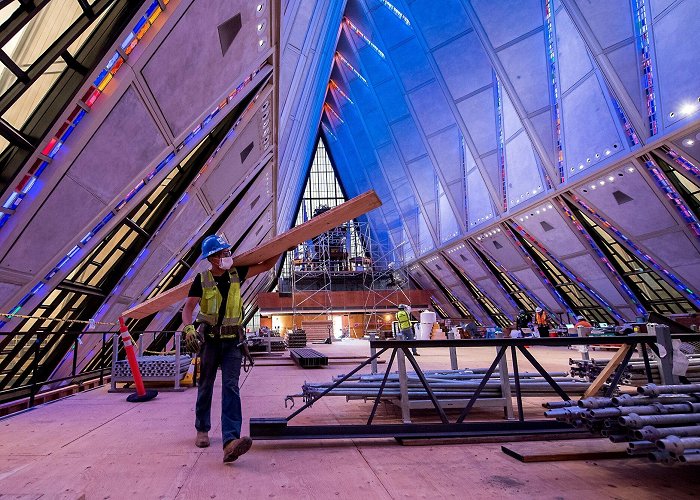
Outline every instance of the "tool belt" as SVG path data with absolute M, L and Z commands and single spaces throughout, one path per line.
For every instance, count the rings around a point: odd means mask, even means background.
M 241 325 L 222 325 L 212 326 L 205 323 L 201 323 L 198 328 L 198 330 L 206 339 L 227 340 L 238 340 L 242 338 L 243 328 Z

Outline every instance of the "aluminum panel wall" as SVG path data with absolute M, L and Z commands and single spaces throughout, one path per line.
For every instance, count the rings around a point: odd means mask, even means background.
M 200 0 L 191 3 L 155 53 L 142 70 L 143 77 L 154 96 L 174 136 L 184 133 L 204 110 L 210 111 L 209 107 L 223 97 L 231 85 L 231 75 L 241 75 L 254 70 L 261 55 L 261 50 L 269 48 L 271 22 L 267 19 L 262 31 L 258 32 L 257 25 L 260 18 L 256 11 L 256 4 L 242 0 L 230 0 L 223 2 L 216 0 Z M 230 47 L 223 52 L 217 27 L 239 14 L 241 18 L 241 26 Z M 270 9 L 269 1 L 261 1 L 266 11 Z M 267 45 L 259 46 L 259 40 L 265 40 Z M 173 82 L 177 85 L 177 92 L 173 92 Z
M 589 201 L 618 224 L 620 229 L 629 237 L 641 237 L 650 233 L 675 227 L 677 224 L 669 210 L 658 198 L 656 193 L 643 176 L 631 163 L 607 176 L 593 180 L 591 184 L 576 189 L 577 194 Z M 624 194 L 624 199 L 619 195 L 615 197 L 616 192 Z M 613 178 L 613 182 L 608 181 L 608 177 Z
M 525 215 L 521 215 L 518 219 L 520 225 L 531 235 L 542 244 L 556 256 L 561 258 L 571 254 L 583 252 L 588 249 L 579 241 L 577 236 L 560 214 L 555 210 L 551 204 L 546 203 L 535 207 Z
M 140 174 L 144 176 L 150 171 L 149 165 L 153 158 L 165 151 L 166 141 L 136 90 L 132 84 L 124 93 L 72 164 L 67 175 L 87 189 L 105 203 L 109 203 Z
M 698 87 L 697 76 L 700 71 L 700 54 L 697 49 L 697 35 L 700 30 L 700 19 L 697 2 L 684 1 L 677 3 L 665 14 L 654 19 L 653 30 L 657 82 L 660 105 L 660 121 L 667 127 L 682 120 L 687 120 L 690 115 L 696 114 L 699 108 L 700 88 Z
M 540 278 L 534 270 L 528 268 L 513 272 L 516 278 L 532 293 L 552 311 L 557 312 L 564 312 L 564 308 L 562 306 L 554 297 L 551 293 L 543 284 Z

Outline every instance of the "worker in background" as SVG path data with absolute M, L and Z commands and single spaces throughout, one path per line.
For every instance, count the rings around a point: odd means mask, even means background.
M 211 407 L 214 384 L 218 367 L 222 370 L 222 404 L 221 421 L 224 455 L 223 462 L 232 462 L 249 450 L 253 441 L 247 436 L 241 437 L 242 411 L 238 385 L 243 353 L 240 344 L 246 340 L 242 324 L 242 310 L 241 285 L 245 279 L 268 270 L 273 267 L 279 256 L 254 266 L 246 267 L 234 267 L 229 245 L 221 236 L 209 235 L 202 241 L 202 259 L 207 259 L 212 268 L 198 274 L 191 286 L 182 313 L 187 348 L 192 352 L 200 352 L 200 374 L 195 411 L 195 426 L 197 433 L 195 445 L 202 448 L 210 445 L 208 433 L 211 427 Z M 193 315 L 197 304 L 200 309 L 195 321 Z
M 410 306 L 404 304 L 399 304 L 397 312 L 395 316 L 397 323 L 398 321 L 399 338 L 403 340 L 415 340 L 415 336 L 412 323 L 411 325 Z M 416 348 L 412 347 L 412 353 L 415 355 L 419 355 Z
M 469 317 L 465 329 L 468 335 L 468 338 L 476 338 L 478 334 L 478 326 L 474 318 L 473 317 Z
M 547 313 L 541 307 L 537 307 L 535 311 L 534 324 L 540 337 L 549 337 L 549 319 Z
M 518 316 L 516 318 L 516 329 L 521 330 L 521 332 L 523 328 L 528 328 L 531 322 L 531 316 L 524 309 L 520 309 Z
M 580 327 L 591 328 L 592 324 L 586 320 L 584 316 L 580 315 L 576 316 L 577 322 L 574 326 L 577 328 Z

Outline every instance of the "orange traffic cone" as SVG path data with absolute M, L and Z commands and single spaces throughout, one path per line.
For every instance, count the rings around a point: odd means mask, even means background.
M 127 399 L 128 402 L 144 402 L 153 399 L 158 395 L 157 391 L 152 389 L 146 390 L 144 386 L 131 337 L 125 324 L 123 317 L 119 317 L 120 331 L 121 338 L 124 345 L 127 358 L 134 380 L 137 392 L 128 396 Z

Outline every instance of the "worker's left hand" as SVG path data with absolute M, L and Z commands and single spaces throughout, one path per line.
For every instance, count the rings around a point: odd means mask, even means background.
M 198 353 L 201 345 L 199 336 L 194 326 L 190 324 L 186 326 L 183 330 L 185 334 L 185 343 L 187 350 L 193 353 Z

